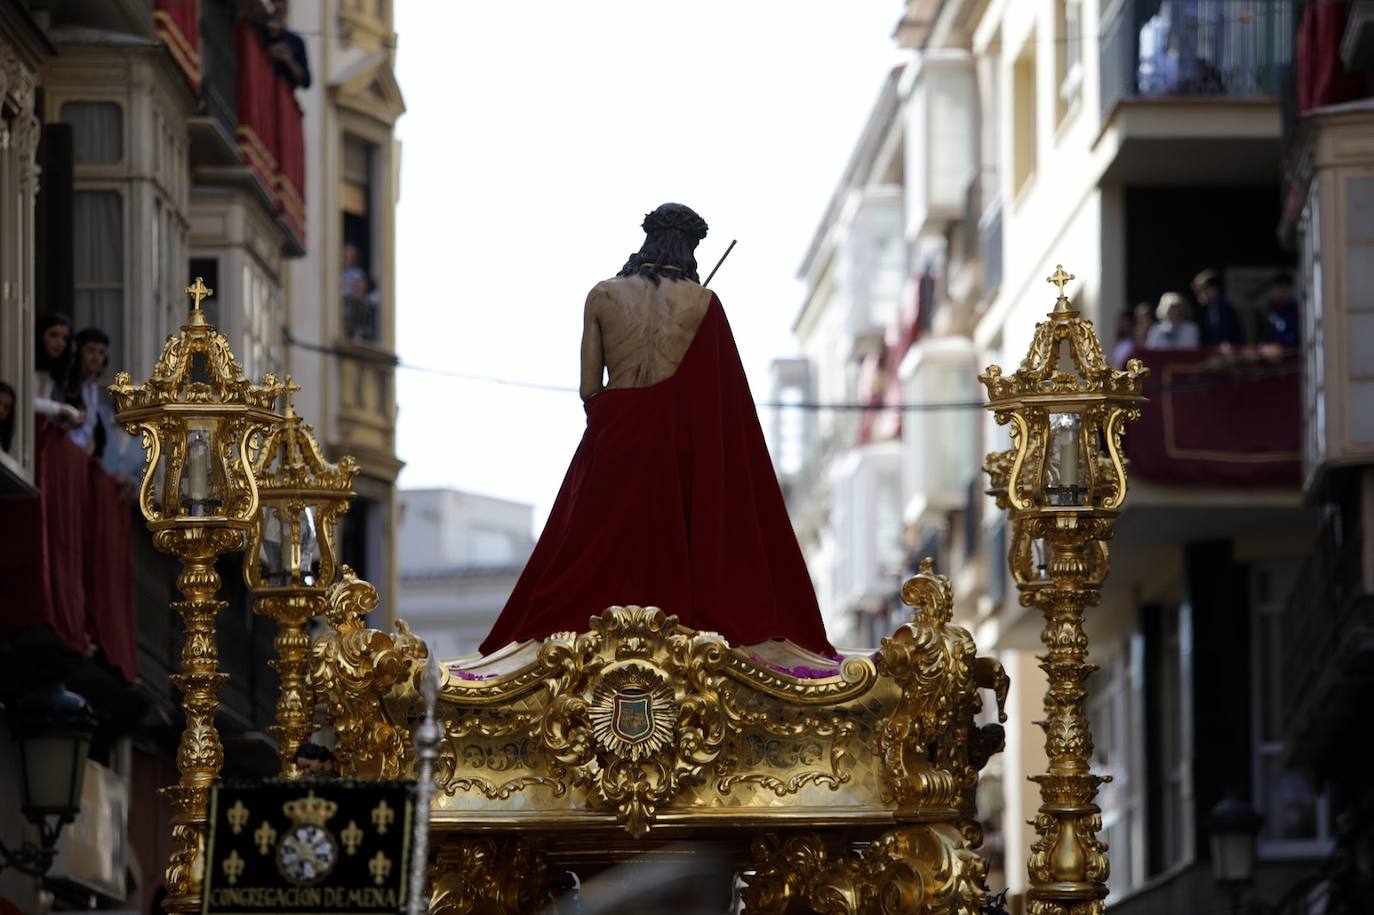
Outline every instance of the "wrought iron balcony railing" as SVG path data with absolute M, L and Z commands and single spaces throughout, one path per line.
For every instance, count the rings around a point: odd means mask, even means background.
M 367 298 L 346 295 L 343 300 L 343 325 L 346 338 L 352 342 L 375 343 L 381 340 L 380 304 Z
M 1365 534 L 1358 528 L 1343 531 L 1338 519 L 1332 518 L 1323 525 L 1313 550 L 1302 567 L 1282 616 L 1284 707 L 1285 719 L 1291 722 L 1313 706 L 1313 693 L 1325 673 L 1341 674 L 1340 670 L 1331 670 L 1341 644 L 1351 642 L 1350 637 L 1357 628 L 1374 633 L 1374 598 L 1365 587 L 1361 569 Z
M 1284 71 L 1294 57 L 1296 0 L 1195 0 L 1185 3 L 1174 0 L 1124 0 L 1104 18 L 1100 39 L 1101 114 L 1105 121 L 1121 101 L 1136 98 L 1208 98 L 1253 99 L 1276 98 L 1280 93 Z

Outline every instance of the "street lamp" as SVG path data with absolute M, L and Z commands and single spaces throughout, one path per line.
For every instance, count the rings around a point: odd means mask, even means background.
M 1253 876 L 1256 839 L 1263 821 L 1249 804 L 1234 794 L 1229 794 L 1211 810 L 1208 820 L 1208 830 L 1210 834 L 1211 857 L 1214 879 L 1231 894 L 1233 912 L 1240 912 L 1243 893 Z
M 17 705 L 13 722 L 20 750 L 21 808 L 27 819 L 40 831 L 40 846 L 27 842 L 12 852 L 0 842 L 0 870 L 8 866 L 32 876 L 42 876 L 51 865 L 62 826 L 73 821 L 80 811 L 87 755 L 97 722 L 84 699 L 59 685 L 24 696 Z
M 1094 801 L 1103 777 L 1091 773 L 1092 737 L 1084 711 L 1086 678 L 1097 668 L 1086 661 L 1088 640 L 1083 628 L 1084 608 L 1098 604 L 1101 585 L 1109 570 L 1107 543 L 1128 488 L 1122 441 L 1126 423 L 1137 418 L 1145 400 L 1140 389 L 1148 370 L 1132 359 L 1123 372 L 1109 366 L 1090 322 L 1079 317 L 1063 290 L 1074 277 L 1058 266 L 1049 280 L 1060 291 L 1048 321 L 1037 324 L 1030 350 L 1017 371 L 1006 378 L 995 364 L 982 375 L 995 421 L 1011 427 L 1012 449 L 988 455 L 984 468 L 999 506 L 1009 511 L 1012 533 L 1008 560 L 1024 606 L 1039 607 L 1047 621 L 1041 637 L 1047 649 L 1040 665 L 1049 678 L 1044 703 L 1048 774 L 1033 776 L 1041 788 L 1042 804 L 1034 823 L 1038 836 L 1028 857 L 1030 912 L 1098 911 L 1108 892 L 1109 867 L 1105 846 L 1097 839 L 1101 813 Z
M 310 426 L 295 413 L 291 395 L 299 388 L 287 379 L 284 420 L 271 431 L 255 459 L 253 473 L 257 481 L 261 509 L 245 551 L 244 576 L 254 596 L 254 611 L 276 620 L 278 631 L 274 644 L 279 657 L 270 662 L 280 679 L 275 725 L 268 729 L 277 736 L 283 775 L 295 775 L 295 752 L 313 730 L 313 696 L 306 676 L 309 638 L 305 628 L 310 619 L 324 610 L 327 588 L 334 582 L 338 568 L 335 544 L 337 522 L 354 496 L 352 481 L 359 469 L 353 457 L 345 455 L 337 464 L 326 461 Z
M 173 850 L 166 874 L 169 912 L 198 910 L 203 835 L 209 791 L 223 765 L 223 749 L 215 723 L 219 690 L 228 676 L 218 671 L 214 617 L 228 604 L 215 598 L 221 582 L 214 567 L 219 555 L 243 548 L 245 536 L 258 519 L 258 493 L 252 466 L 269 430 L 281 419 L 274 408 L 284 389 L 274 374 L 265 375 L 260 386 L 247 381 L 226 340 L 206 319 L 200 302 L 212 294 L 200 277 L 186 290 L 194 306 L 179 334 L 170 336 L 149 380 L 134 387 L 127 372 L 119 372 L 109 390 L 119 408 L 115 418 L 132 434 L 141 434 L 147 458 L 137 498 L 157 549 L 180 558 L 182 569 L 176 584 L 185 599 L 171 605 L 184 617 L 185 633 L 180 672 L 171 678 L 181 692 L 186 724 L 178 750 L 179 785 L 164 789 L 173 806 Z

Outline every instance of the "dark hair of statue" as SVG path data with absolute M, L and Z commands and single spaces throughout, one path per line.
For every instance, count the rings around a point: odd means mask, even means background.
M 665 203 L 646 215 L 642 227 L 647 236 L 639 251 L 631 255 L 617 276 L 644 276 L 657 286 L 662 279 L 676 280 L 685 279 L 700 283 L 694 252 L 699 242 L 707 236 L 708 226 L 700 216 L 684 204 Z

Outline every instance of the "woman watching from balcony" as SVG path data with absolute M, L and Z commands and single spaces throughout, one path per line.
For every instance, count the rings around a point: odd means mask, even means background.
M 58 313 L 48 313 L 38 316 L 33 397 L 35 413 L 46 417 L 66 431 L 83 424 L 85 417 L 84 412 L 60 400 L 66 383 L 72 356 L 72 327 L 70 319 Z
M 1188 315 L 1188 307 L 1186 299 L 1178 292 L 1166 292 L 1161 297 L 1156 312 L 1159 321 L 1150 328 L 1146 341 L 1146 347 L 1150 349 L 1189 349 L 1198 347 L 1200 340 L 1199 327 Z

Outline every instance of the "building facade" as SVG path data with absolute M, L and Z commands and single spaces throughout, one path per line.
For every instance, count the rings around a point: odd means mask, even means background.
M 394 137 L 394 125 L 405 109 L 394 71 L 397 40 L 389 0 L 293 0 L 288 9 L 291 28 L 301 34 L 315 73 L 311 86 L 297 93 L 312 154 L 304 206 L 312 236 L 307 252 L 291 264 L 289 305 L 283 326 L 286 370 L 303 385 L 296 402 L 333 458 L 352 453 L 361 467 L 354 485 L 358 495 L 342 524 L 341 541 L 347 561 L 378 588 L 384 612 L 389 613 L 397 593 L 396 537 L 397 517 L 396 480 L 402 466 L 395 449 L 396 402 L 395 397 L 395 209 L 399 196 L 400 147 Z
M 296 403 L 335 453 L 356 451 L 365 469 L 357 523 L 346 534 L 340 554 L 386 585 L 393 514 L 389 489 L 397 467 L 390 444 L 392 356 L 369 360 L 366 379 L 340 369 L 341 357 L 294 362 L 293 339 L 336 348 L 347 334 L 297 330 L 295 322 L 338 323 L 341 303 L 326 308 L 321 289 L 338 298 L 341 178 L 329 163 L 342 157 L 341 106 L 360 113 L 359 133 L 381 118 L 372 218 L 374 277 L 388 276 L 395 169 L 388 127 L 402 108 L 389 69 L 395 53 L 387 5 L 336 2 L 293 5 L 267 0 L 145 0 L 66 4 L 7 0 L 0 3 L 3 135 L 0 145 L 0 378 L 14 390 L 13 421 L 0 455 L 0 529 L 10 535 L 0 574 L 0 704 L 9 706 L 34 687 L 59 680 L 89 701 L 100 721 L 84 796 L 90 807 L 70 828 L 46 883 L 53 908 L 149 910 L 169 855 L 169 807 L 155 789 L 175 782 L 180 699 L 167 680 L 181 651 L 182 626 L 174 611 L 176 565 L 156 551 L 126 493 L 129 479 L 142 471 L 141 447 L 103 415 L 104 455 L 90 455 L 33 410 L 35 397 L 63 396 L 63 386 L 36 372 L 36 329 L 47 314 L 65 314 L 75 329 L 98 327 L 110 338 L 105 384 L 126 368 L 137 381 L 147 377 L 167 335 L 184 322 L 189 302 L 182 290 L 198 275 L 215 293 L 204 305 L 250 377 L 287 372 L 318 402 Z M 226 776 L 263 775 L 276 770 L 274 740 L 267 735 L 276 700 L 271 621 L 253 614 L 237 554 L 223 560 L 218 646 L 227 681 L 218 722 L 226 749 Z M 30 829 L 19 812 L 14 740 L 0 717 L 0 840 L 16 848 Z M 35 882 L 8 869 L 0 874 L 0 897 L 29 912 L 44 907 Z M 360 413 L 341 388 L 372 405 Z M 370 339 L 362 348 L 381 353 L 391 345 Z M 378 432 L 367 440 L 350 431 L 360 425 Z M 314 116 L 328 103 L 334 122 Z
M 1007 573 L 1008 534 L 979 469 L 984 453 L 1009 447 L 1006 432 L 983 414 L 977 375 L 988 363 L 1014 370 L 1055 298 L 1046 279 L 1060 263 L 1078 276 L 1067 292 L 1114 352 L 1120 318 L 1140 302 L 1151 316 L 1165 292 L 1180 292 L 1209 345 L 1217 308 L 1191 286 L 1205 269 L 1218 276 L 1237 316 L 1225 345 L 1166 351 L 1124 341 L 1152 369 L 1147 414 L 1128 435 L 1133 488 L 1112 544 L 1112 574 L 1087 623 L 1099 672 L 1091 682 L 1097 768 L 1114 776 L 1099 796 L 1112 863 L 1110 911 L 1210 911 L 1229 903 L 1210 871 L 1208 814 L 1228 793 L 1247 797 L 1263 816 L 1255 897 L 1272 901 L 1326 861 L 1336 847 L 1337 791 L 1308 760 L 1290 753 L 1281 723 L 1287 703 L 1281 623 L 1318 523 L 1302 485 L 1299 354 L 1271 332 L 1271 281 L 1296 261 L 1274 233 L 1280 218 L 1281 95 L 1295 52 L 1300 10 L 1285 0 L 1084 2 L 1073 0 L 909 0 L 895 34 L 912 57 L 885 87 L 802 267 L 808 291 L 795 329 L 802 357 L 775 366 L 775 392 L 821 408 L 780 412 L 772 442 L 833 636 L 842 643 L 867 646 L 902 620 L 895 589 L 916 558 L 931 554 L 955 584 L 957 613 L 983 648 L 996 650 L 1013 680 L 1006 750 L 990 766 L 983 802 L 995 872 L 1019 906 L 1038 795 L 1025 779 L 1046 765 L 1037 720 L 1044 681 L 1035 661 L 1042 621 L 1018 602 Z M 899 229 L 890 263 L 864 235 L 873 208 L 895 208 Z M 884 310 L 855 289 L 903 289 Z
M 450 659 L 475 654 L 505 604 L 533 548 L 533 505 L 449 489 L 402 490 L 398 551 L 400 589 L 395 616 L 407 622 L 439 658 Z

